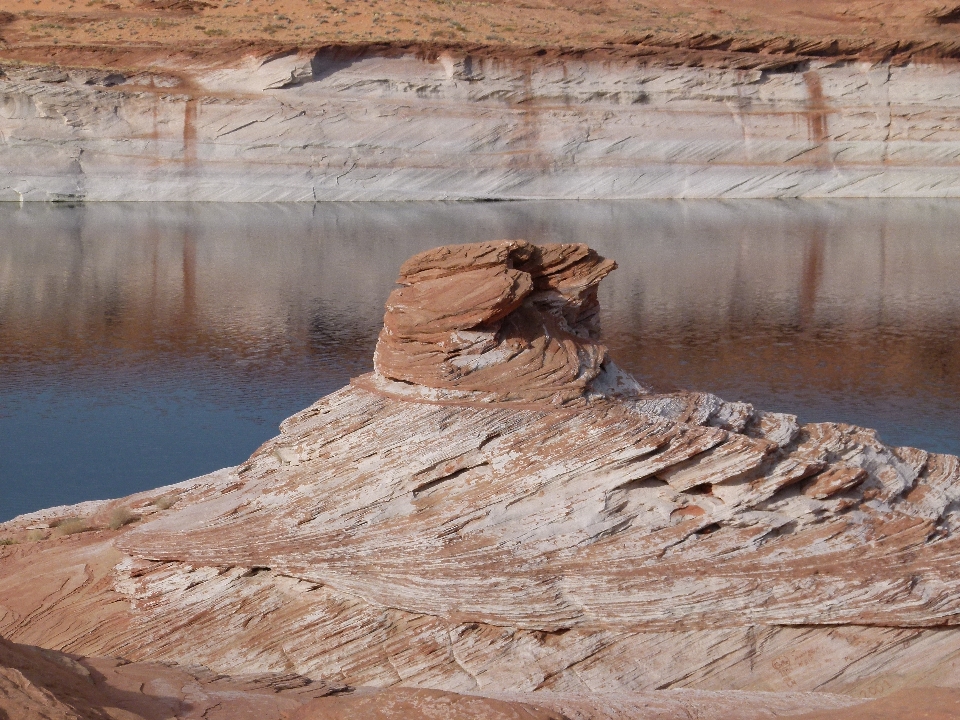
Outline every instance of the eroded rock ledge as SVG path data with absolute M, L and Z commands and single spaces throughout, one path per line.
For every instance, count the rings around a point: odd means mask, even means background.
M 32 514 L 0 526 L 17 540 L 79 513 L 101 527 L 118 507 L 143 517 L 129 526 L 0 548 L 0 632 L 11 639 L 77 653 L 203 665 L 220 673 L 291 672 L 331 684 L 408 687 L 529 701 L 545 712 L 578 712 L 594 718 L 644 717 L 652 690 L 716 691 L 746 713 L 771 704 L 732 691 L 775 691 L 780 715 L 799 713 L 788 693 L 831 692 L 867 697 L 930 684 L 959 688 L 960 565 L 960 460 L 955 457 L 884 445 L 871 430 L 835 423 L 798 424 L 796 419 L 702 393 L 659 394 L 618 373 L 598 338 L 596 287 L 615 265 L 583 246 L 503 241 L 441 248 L 414 257 L 401 268 L 400 287 L 389 299 L 374 371 L 282 423 L 281 432 L 242 465 L 151 493 Z M 828 695 L 802 696 L 803 709 L 837 707 Z M 695 693 L 677 697 L 676 717 L 697 702 Z

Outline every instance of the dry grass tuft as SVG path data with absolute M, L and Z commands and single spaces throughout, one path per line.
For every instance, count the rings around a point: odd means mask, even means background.
M 113 530 L 118 530 L 124 526 L 140 519 L 140 517 L 132 512 L 125 506 L 121 506 L 113 509 L 109 517 L 108 526 Z
M 157 498 L 151 501 L 153 505 L 161 510 L 166 510 L 173 506 L 179 498 L 179 494 L 175 493 L 171 493 Z
M 46 539 L 47 535 L 45 531 L 39 529 L 35 529 L 28 532 L 26 538 L 28 542 L 38 542 Z
M 0 546 L 8 546 L 18 544 L 18 541 L 8 538 L 0 539 Z
M 53 526 L 55 530 L 56 534 L 63 536 L 85 532 L 94 529 L 87 518 L 77 517 L 72 517 L 60 520 Z

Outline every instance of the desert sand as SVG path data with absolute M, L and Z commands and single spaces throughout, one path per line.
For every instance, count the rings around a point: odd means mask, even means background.
M 510 54 L 595 51 L 617 55 L 670 54 L 683 61 L 715 62 L 725 54 L 793 55 L 950 58 L 960 52 L 955 31 L 960 12 L 935 0 L 881 1 L 710 0 L 649 0 L 643 3 L 590 0 L 463 2 L 451 0 L 371 0 L 364 2 L 328 0 L 2 0 L 2 57 L 47 61 L 80 53 L 110 62 L 119 50 L 128 65 L 137 54 L 183 53 L 230 58 L 251 49 L 310 49 L 332 45 L 414 46 L 427 53 L 452 48 Z

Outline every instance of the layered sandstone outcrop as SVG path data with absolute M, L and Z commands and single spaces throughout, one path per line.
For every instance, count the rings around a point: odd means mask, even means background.
M 492 697 L 421 688 L 359 688 L 332 686 L 292 673 L 258 673 L 229 677 L 200 666 L 180 666 L 169 663 L 132 663 L 114 658 L 84 657 L 9 642 L 0 637 L 0 717 L 11 720 L 518 720 L 564 720 L 592 715 L 597 699 L 558 697 L 543 692 L 535 704 L 507 696 Z M 839 712 L 862 703 L 840 696 L 815 694 L 676 692 L 608 696 L 601 700 L 607 707 L 606 716 L 618 718 L 681 718 L 692 710 L 705 720 L 753 720 L 796 715 L 806 709 L 820 709 L 819 720 L 840 720 Z M 960 693 L 940 692 L 932 700 L 947 708 L 960 702 Z M 929 696 L 913 700 L 913 707 L 934 707 Z M 875 703 L 867 703 L 863 709 L 874 709 Z
M 400 267 L 399 288 L 390 295 L 374 360 L 377 377 L 370 380 L 382 389 L 406 395 L 437 389 L 447 391 L 434 397 L 462 396 L 473 401 L 546 401 L 556 405 L 571 405 L 614 394 L 636 395 L 642 388 L 614 365 L 600 341 L 597 290 L 600 281 L 617 266 L 583 244 L 534 245 L 521 241 L 501 241 L 440 248 L 418 254 Z
M 614 265 L 584 246 L 503 241 L 441 248 L 417 255 L 400 268 L 400 287 L 389 299 L 374 371 L 292 417 L 245 464 L 154 492 L 32 514 L 0 526 L 18 544 L 0 548 L 0 633 L 13 640 L 86 655 L 201 665 L 223 674 L 292 673 L 333 685 L 403 687 L 531 703 L 540 712 L 599 718 L 678 717 L 708 696 L 715 717 L 765 717 L 835 709 L 865 698 L 928 685 L 959 688 L 960 606 L 960 459 L 917 449 L 886 447 L 871 430 L 834 423 L 799 424 L 795 417 L 696 392 L 660 394 L 617 373 L 598 337 L 596 286 Z M 448 696 L 397 692 L 382 701 L 447 707 Z M 122 511 L 142 518 L 118 529 L 79 533 L 75 515 L 102 529 Z M 343 712 L 375 701 L 338 698 Z

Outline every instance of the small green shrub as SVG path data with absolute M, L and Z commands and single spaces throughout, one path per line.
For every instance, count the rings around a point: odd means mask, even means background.
M 2 538 L 4 539 L 0 539 L 0 546 L 6 546 L 18 544 L 17 541 L 9 538 Z

